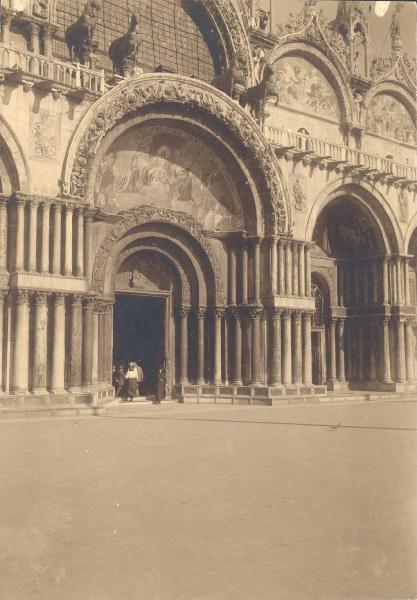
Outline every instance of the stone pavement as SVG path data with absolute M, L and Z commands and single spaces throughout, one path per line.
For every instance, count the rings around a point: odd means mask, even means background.
M 123 413 L 98 417 L 0 422 L 0 600 L 316 600 L 403 600 L 417 597 L 417 538 L 415 492 L 417 485 L 417 403 L 392 402 L 275 407 L 229 406 L 138 405 Z

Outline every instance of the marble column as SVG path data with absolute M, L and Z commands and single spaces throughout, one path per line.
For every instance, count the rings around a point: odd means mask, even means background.
M 336 376 L 336 319 L 331 318 L 329 324 L 328 330 L 329 340 L 329 373 L 328 380 L 332 382 L 336 381 L 337 377 Z
M 67 204 L 65 212 L 65 247 L 64 268 L 64 272 L 66 276 L 71 276 L 73 272 L 73 210 L 73 205 Z
M 214 359 L 213 382 L 216 386 L 222 383 L 222 373 L 221 369 L 222 363 L 221 357 L 222 359 L 222 321 L 225 311 L 223 307 L 216 307 L 213 309 L 214 331 Z
M 297 296 L 299 295 L 299 254 L 298 249 L 301 244 L 298 242 L 294 242 L 292 245 L 292 271 L 293 277 L 292 286 L 293 294 Z
M 390 270 L 390 285 L 391 287 L 390 292 L 391 292 L 390 296 L 391 304 L 393 305 L 397 305 L 398 303 L 398 295 L 397 284 L 396 271 L 394 259 L 391 259 L 389 266 Z
M 368 336 L 369 358 L 369 380 L 374 383 L 377 379 L 377 343 L 376 336 L 377 326 L 377 322 L 374 318 L 368 321 Z
M 338 374 L 337 378 L 339 382 L 344 383 L 345 381 L 345 353 L 344 330 L 344 326 L 345 324 L 344 319 L 338 319 L 337 324 L 337 328 L 336 332 L 337 334 L 337 352 Z
M 82 297 L 78 295 L 73 295 L 71 301 L 71 320 L 70 343 L 70 374 L 69 383 L 70 391 L 76 391 L 81 388 L 82 380 L 82 301 Z
M 357 261 L 354 265 L 354 305 L 359 306 L 361 302 L 361 276 L 360 278 L 361 269 L 360 265 Z
M 50 233 L 49 229 L 50 223 L 50 206 L 48 202 L 43 202 L 41 206 L 42 235 L 41 256 L 41 272 L 45 274 L 49 273 L 49 249 Z
M 17 290 L 15 298 L 16 312 L 15 327 L 14 329 L 15 337 L 13 363 L 13 390 L 17 393 L 23 393 L 28 390 L 29 348 L 29 301 L 30 293 L 26 290 Z
M 377 263 L 374 259 L 371 264 L 372 286 L 372 304 L 377 305 L 379 301 L 379 284 Z
M 91 263 L 92 249 L 92 239 L 93 217 L 93 213 L 91 210 L 87 210 L 85 214 L 84 229 L 84 275 L 89 279 L 91 275 L 91 271 L 92 267 Z
M 229 249 L 229 301 L 230 305 L 236 305 L 236 292 L 237 270 L 237 262 L 236 249 L 233 243 L 232 243 Z
M 16 207 L 16 235 L 15 258 L 15 271 L 22 271 L 24 268 L 24 250 L 25 228 L 24 226 L 25 222 L 25 209 L 26 201 L 22 198 L 17 198 L 15 203 Z
M 285 292 L 287 296 L 292 295 L 293 291 L 292 286 L 293 281 L 292 276 L 292 257 L 291 242 L 287 239 L 285 246 L 285 284 L 286 292 Z
M 304 385 L 312 385 L 312 332 L 311 334 L 312 326 L 312 313 L 304 313 L 303 316 L 303 381 Z
M 271 326 L 270 339 L 270 386 L 277 386 L 281 384 L 281 318 L 282 310 L 275 307 L 270 309 L 270 322 Z
M 253 293 L 254 303 L 257 304 L 260 302 L 261 290 L 261 277 L 260 254 L 260 242 L 259 238 L 253 239 Z
M 357 325 L 357 330 L 358 348 L 357 352 L 358 370 L 358 381 L 363 382 L 365 378 L 365 365 L 364 342 L 364 323 L 362 320 L 358 320 Z
M 299 243 L 297 249 L 298 247 L 298 290 L 300 296 L 306 296 L 305 285 L 306 278 L 305 273 L 305 252 L 304 247 L 305 247 L 304 243 Z
M 369 284 L 368 269 L 368 265 L 366 262 L 362 264 L 362 269 L 363 279 L 362 277 L 363 285 L 362 283 L 363 291 L 363 303 L 366 305 L 370 304 L 369 303 Z
M 260 307 L 252 307 L 249 312 L 252 324 L 251 363 L 251 384 L 256 386 L 261 384 L 260 377 L 260 334 L 261 316 L 264 310 Z
M 3 390 L 4 385 L 3 376 L 3 349 L 4 343 L 3 345 L 4 335 L 4 301 L 7 297 L 8 291 L 4 289 L 0 289 L 0 394 Z
M 383 304 L 388 304 L 389 302 L 389 294 L 388 296 L 389 288 L 388 265 L 388 259 L 384 256 L 382 263 L 382 296 Z
M 312 294 L 311 285 L 311 249 L 309 245 L 307 244 L 305 248 L 305 285 L 306 295 L 309 299 L 310 298 Z
M 93 318 L 93 331 L 92 336 L 93 334 L 92 347 L 92 380 L 93 384 L 98 382 L 98 357 L 99 353 L 98 330 L 98 320 L 99 315 L 97 309 L 97 305 L 94 301 Z
M 404 290 L 404 302 L 406 305 L 410 305 L 411 301 L 410 300 L 410 292 L 409 271 L 409 259 L 410 258 L 406 257 L 403 260 L 403 268 Z
M 382 335 L 382 347 L 381 358 L 382 362 L 380 371 L 381 371 L 384 384 L 385 383 L 392 383 L 391 372 L 390 342 L 389 329 L 389 318 L 383 318 L 382 323 L 381 331 Z
M 278 277 L 278 293 L 281 295 L 285 295 L 285 240 L 279 237 L 277 246 L 278 256 L 278 270 L 279 268 Z
M 33 393 L 46 393 L 47 352 L 47 321 L 48 309 L 47 305 L 48 295 L 44 292 L 34 292 L 34 299 L 35 316 L 34 333 L 33 358 L 32 383 L 32 389 Z
M 284 310 L 282 317 L 283 338 L 282 357 L 282 382 L 287 385 L 292 383 L 292 343 L 291 320 L 291 311 Z
M 37 253 L 37 217 L 38 205 L 37 201 L 31 199 L 29 205 L 29 244 L 28 267 L 29 272 L 35 272 L 37 267 L 36 263 Z
M 397 301 L 400 306 L 404 303 L 403 292 L 402 277 L 401 258 L 396 256 L 395 261 L 395 271 L 396 279 L 397 297 Z
M 37 23 L 33 22 L 30 22 L 29 26 L 30 38 L 30 49 L 32 53 L 39 54 L 40 52 L 40 27 Z
M 241 312 L 239 308 L 233 309 L 234 323 L 235 327 L 234 330 L 234 340 L 233 363 L 233 379 L 232 383 L 235 385 L 242 385 L 242 323 Z
M 7 271 L 7 261 L 8 253 L 7 249 L 8 229 L 7 203 L 7 199 L 1 196 L 0 201 L 0 271 Z
M 84 208 L 78 208 L 77 213 L 77 244 L 76 261 L 75 272 L 77 276 L 83 276 L 84 272 Z
M 242 304 L 248 304 L 248 262 L 247 243 L 246 239 L 242 239 L 241 251 L 242 253 Z
M 270 261 L 271 293 L 272 296 L 276 295 L 278 291 L 278 265 L 277 242 L 277 238 L 273 236 L 269 239 L 270 249 L 269 248 L 270 253 Z
M 400 318 L 395 319 L 396 343 L 396 382 L 402 383 L 406 381 L 405 339 L 404 338 L 404 319 Z
M 52 270 L 53 274 L 61 274 L 61 224 L 62 206 L 58 203 L 53 206 L 54 216 L 53 239 Z
M 105 337 L 104 352 L 103 380 L 108 384 L 112 384 L 112 358 L 113 336 L 113 301 L 109 300 L 104 300 L 103 328 Z
M 302 382 L 302 339 L 301 316 L 301 312 L 295 311 L 293 314 L 293 353 L 294 357 L 293 364 L 293 383 L 296 385 L 300 385 Z
M 82 386 L 90 386 L 92 383 L 93 355 L 94 338 L 93 323 L 93 318 L 94 298 L 85 298 L 83 305 L 83 320 L 82 343 Z
M 104 304 L 102 300 L 96 300 L 95 305 L 97 310 L 98 318 L 98 345 L 97 362 L 97 366 L 98 382 L 102 383 L 105 379 L 105 351 L 104 347 L 105 335 L 105 325 Z
M 50 57 L 52 56 L 52 41 L 54 32 L 53 27 L 47 24 L 46 24 L 42 26 L 44 27 L 43 28 L 44 51 L 45 56 Z
M 199 307 L 195 312 L 197 324 L 197 379 L 196 383 L 201 385 L 204 384 L 205 378 L 205 321 L 206 307 Z
M 51 393 L 57 394 L 65 392 L 65 360 L 66 356 L 65 347 L 65 296 L 59 293 L 54 295 L 53 320 L 53 333 L 52 356 L 51 383 Z
M 415 380 L 415 340 L 413 330 L 413 322 L 410 320 L 406 320 L 405 325 L 405 342 L 406 364 L 406 375 L 407 381 L 411 382 Z
M 178 311 L 179 343 L 179 383 L 184 385 L 188 383 L 188 317 L 190 309 L 189 307 L 181 307 Z

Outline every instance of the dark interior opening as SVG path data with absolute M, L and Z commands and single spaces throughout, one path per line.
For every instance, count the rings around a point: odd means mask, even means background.
M 164 363 L 165 329 L 165 298 L 157 297 L 122 294 L 117 294 L 114 311 L 113 330 L 113 364 L 117 367 L 122 364 L 125 368 L 129 361 L 140 361 L 144 376 L 144 380 L 140 387 L 140 395 L 154 394 L 156 387 L 156 371 Z

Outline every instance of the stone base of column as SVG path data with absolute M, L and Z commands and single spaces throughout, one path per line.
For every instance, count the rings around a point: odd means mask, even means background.
M 64 388 L 60 389 L 59 388 L 55 389 L 49 390 L 49 394 L 52 395 L 61 395 L 59 396 L 65 395 L 69 392 Z
M 45 389 L 47 388 L 35 388 L 31 390 L 31 393 L 34 395 L 49 395 L 49 392 Z
M 346 390 L 349 388 L 348 382 L 346 381 L 339 381 L 335 380 L 337 381 L 331 381 L 327 382 L 327 388 L 329 391 L 333 391 Z

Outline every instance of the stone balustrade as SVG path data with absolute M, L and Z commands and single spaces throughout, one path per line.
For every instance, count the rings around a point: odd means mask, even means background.
M 287 130 L 270 126 L 264 126 L 264 135 L 276 149 L 279 154 L 284 154 L 289 158 L 299 158 L 307 162 L 316 162 L 320 165 L 327 168 L 333 168 L 343 171 L 355 170 L 358 174 L 375 178 L 383 177 L 389 180 L 417 184 L 417 168 L 411 165 L 403 164 L 353 148 L 312 137 L 303 133 L 287 131 Z

